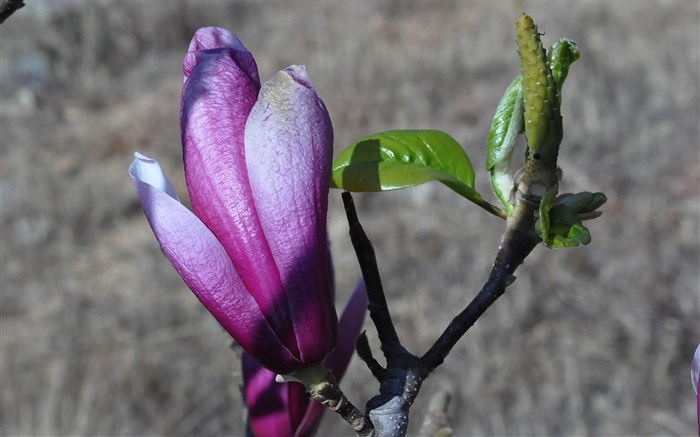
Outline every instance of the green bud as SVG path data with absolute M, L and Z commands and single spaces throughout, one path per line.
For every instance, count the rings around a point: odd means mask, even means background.
M 521 14 L 520 18 L 517 22 L 517 38 L 519 50 L 523 88 L 525 119 L 525 131 L 531 155 L 538 160 L 542 159 L 549 165 L 556 165 L 556 159 L 562 136 L 562 123 L 556 84 L 536 26 L 531 18 L 525 14 Z

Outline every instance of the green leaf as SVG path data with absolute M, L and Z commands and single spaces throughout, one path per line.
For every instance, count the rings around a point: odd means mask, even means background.
M 333 163 L 331 187 L 356 192 L 374 192 L 394 190 L 417 185 L 431 181 L 439 181 L 471 201 L 479 202 L 482 198 L 474 189 L 474 172 L 469 158 L 459 143 L 446 133 L 434 130 L 396 130 L 375 134 L 361 139 L 342 151 Z
M 491 126 L 488 137 L 486 166 L 489 171 L 501 161 L 505 159 L 509 160 L 518 136 L 522 132 L 523 120 L 522 87 L 522 76 L 517 76 L 508 87 L 497 107 Z
M 554 248 L 575 247 L 581 245 L 588 245 L 591 241 L 590 231 L 581 223 L 577 223 L 569 226 L 563 226 L 561 231 L 559 231 L 553 235 L 552 239 L 548 243 L 548 247 Z
M 604 193 L 598 192 L 594 193 L 588 192 L 582 192 L 574 194 L 568 193 L 560 195 L 554 204 L 560 205 L 564 205 L 573 211 L 574 214 L 580 214 L 594 211 L 604 204 L 608 200 Z
M 591 201 L 595 196 L 591 193 L 579 193 L 576 195 L 563 195 L 554 200 L 556 193 L 556 188 L 551 188 L 542 199 L 539 209 L 539 216 L 535 224 L 535 228 L 536 232 L 546 247 L 552 248 L 575 247 L 582 244 L 587 246 L 591 241 L 590 233 L 577 216 L 575 211 L 570 206 L 576 206 L 572 201 L 573 196 L 585 201 L 587 197 Z M 591 204 L 587 202 L 586 206 Z
M 494 192 L 504 206 L 508 213 L 515 207 L 510 201 L 510 194 L 514 187 L 514 183 L 511 173 L 511 160 L 517 139 L 523 128 L 524 117 L 522 90 L 522 77 L 518 76 L 508 87 L 496 110 L 489 133 L 487 145 L 487 154 L 486 167 L 490 174 L 492 187 Z
M 579 59 L 580 55 L 576 42 L 570 39 L 562 38 L 551 46 L 547 51 L 548 58 L 553 77 L 556 84 L 560 103 L 561 101 L 561 91 L 563 83 L 566 78 L 567 77 L 570 65 L 575 61 Z
M 550 239 L 550 228 L 551 224 L 550 219 L 550 212 L 557 194 L 557 186 L 555 185 L 547 191 L 540 201 L 539 208 L 539 217 L 535 224 L 535 228 L 536 232 L 545 245 L 549 247 L 547 243 Z

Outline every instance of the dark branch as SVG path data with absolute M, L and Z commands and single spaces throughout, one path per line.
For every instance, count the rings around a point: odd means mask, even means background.
M 380 383 L 380 393 L 367 402 L 367 413 L 377 435 L 392 437 L 404 436 L 407 428 L 409 410 L 418 393 L 423 382 L 433 370 L 443 363 L 445 358 L 457 342 L 476 321 L 505 291 L 506 287 L 514 281 L 513 273 L 539 242 L 538 238 L 534 232 L 534 214 L 539 204 L 520 197 L 515 209 L 509 217 L 494 265 L 488 280 L 482 289 L 469 305 L 454 319 L 423 357 L 419 358 L 407 351 L 401 344 L 392 321 L 384 294 L 372 245 L 360 225 L 350 193 L 344 192 L 342 196 L 350 228 L 350 235 L 367 287 L 370 315 L 377 329 L 382 349 L 387 360 L 386 368 L 382 368 L 372 356 L 365 338 L 358 338 L 358 351 Z
M 382 349 L 389 363 L 393 356 L 405 350 L 401 345 L 390 314 L 384 293 L 373 247 L 359 221 L 351 194 L 347 191 L 342 193 L 342 197 L 349 225 L 349 231 L 352 243 L 356 253 L 364 279 L 368 295 L 368 310 L 377 330 Z
M 504 235 L 504 240 L 500 247 L 489 278 L 478 294 L 460 314 L 456 316 L 429 350 L 421 358 L 422 363 L 431 371 L 440 365 L 457 342 L 479 318 L 505 291 L 506 287 L 514 281 L 513 273 L 537 244 L 537 241 L 529 231 L 515 230 Z
M 355 345 L 355 349 L 359 357 L 367 366 L 375 378 L 379 381 L 383 380 L 385 370 L 373 356 L 366 334 L 364 331 L 356 338 Z
M 19 9 L 25 6 L 25 5 L 23 0 L 0 0 L 0 24 L 4 22 L 8 18 L 15 12 Z
M 368 295 L 368 307 L 370 315 L 376 327 L 381 345 L 387 363 L 384 369 L 373 357 L 365 336 L 358 337 L 356 344 L 357 352 L 380 383 L 380 393 L 367 402 L 367 414 L 376 434 L 385 437 L 397 437 L 404 436 L 408 427 L 409 410 L 419 391 L 423 380 L 427 377 L 428 373 L 418 357 L 409 353 L 401 344 L 392 321 L 383 290 L 373 247 L 359 222 L 352 197 L 349 192 L 344 192 L 342 196 L 350 229 L 350 235 L 363 275 Z

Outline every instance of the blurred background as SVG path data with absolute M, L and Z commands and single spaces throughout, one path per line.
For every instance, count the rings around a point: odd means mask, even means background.
M 311 2 L 131 1 L 26 1 L 26 5 L 0 27 L 0 288 L 0 431 L 2 435 L 242 435 L 239 361 L 230 339 L 189 291 L 158 247 L 126 171 L 137 149 L 157 158 L 186 199 L 178 123 L 182 57 L 196 28 L 221 25 L 233 31 L 256 56 L 262 79 L 291 64 L 305 64 L 335 123 L 336 153 L 361 136 L 388 129 L 431 128 L 447 131 L 465 147 L 477 171 L 477 189 L 494 202 L 484 168 L 486 139 L 492 115 L 507 85 L 519 73 L 514 22 L 523 10 L 538 22 L 546 46 L 563 36 L 577 40 L 582 56 L 572 67 L 564 90 L 563 109 L 565 132 L 560 161 L 564 174 L 561 191 L 604 191 L 609 199 L 601 219 L 588 223 L 594 240 L 589 246 L 566 250 L 536 249 L 519 270 L 517 281 L 458 344 L 444 364 L 427 380 L 412 412 L 410 434 L 417 434 L 429 395 L 444 389 L 454 394 L 450 412 L 457 435 L 694 435 L 695 403 L 689 375 L 690 362 L 700 338 L 699 244 L 700 197 L 699 88 L 700 6 L 697 1 L 331 1 Z M 361 220 L 374 244 L 393 315 L 407 348 L 421 355 L 486 280 L 504 224 L 436 182 L 410 190 L 355 196 Z M 333 191 L 329 219 L 340 306 L 344 305 L 360 273 L 350 244 L 339 192 Z M 361 407 L 378 390 L 367 369 L 356 359 L 341 384 L 352 401 Z M 335 416 L 327 413 L 319 435 L 349 435 L 349 428 Z M 376 347 L 376 333 L 369 323 L 365 326 Z

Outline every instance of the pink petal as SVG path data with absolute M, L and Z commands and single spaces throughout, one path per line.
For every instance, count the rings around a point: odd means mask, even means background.
M 243 145 L 246 120 L 257 98 L 259 84 L 245 65 L 238 63 L 240 56 L 251 54 L 233 49 L 220 49 L 194 52 L 187 54 L 196 58 L 191 62 L 185 61 L 187 78 L 183 87 L 181 125 L 186 179 L 194 212 L 216 236 L 226 250 L 246 287 L 255 299 L 264 315 L 279 337 L 295 356 L 299 354 L 288 304 L 278 270 L 258 218 L 249 185 Z M 195 48 L 227 38 L 216 32 L 204 32 L 196 37 L 191 46 Z
M 264 364 L 277 372 L 283 373 L 295 370 L 299 367 L 299 362 L 279 340 L 259 309 L 257 304 L 247 291 L 222 245 L 200 220 L 178 201 L 171 184 L 163 174 L 157 161 L 142 154 L 136 154 L 136 159 L 132 164 L 129 171 L 142 203 L 148 220 L 164 252 L 183 279 L 201 302 L 244 349 L 248 351 Z
M 332 127 L 327 110 L 311 85 L 303 67 L 293 66 L 278 73 L 263 85 L 257 102 L 250 113 L 245 134 L 245 152 L 250 182 L 258 217 L 284 284 L 302 361 L 308 364 L 319 363 L 335 343 L 337 324 L 333 303 L 331 279 L 327 250 L 326 221 L 333 138 Z

